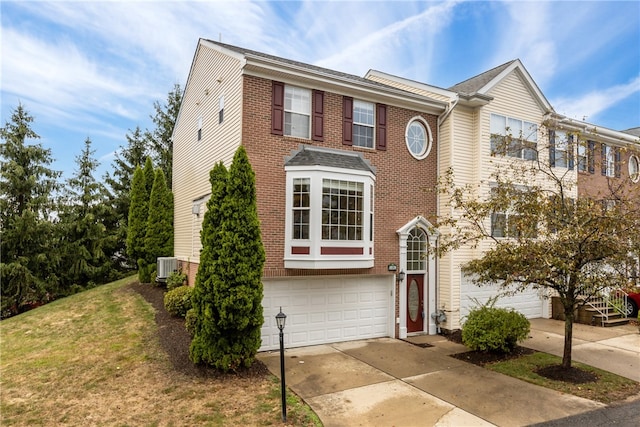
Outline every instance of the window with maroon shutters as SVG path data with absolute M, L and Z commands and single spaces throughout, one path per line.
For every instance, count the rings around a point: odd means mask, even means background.
M 343 144 L 346 145 L 368 148 L 375 148 L 379 150 L 386 150 L 387 134 L 387 106 L 384 104 L 375 104 L 370 102 L 354 99 L 350 97 L 343 97 Z
M 289 136 L 317 141 L 323 141 L 324 135 L 324 92 L 294 86 L 274 81 L 272 85 L 272 134 Z

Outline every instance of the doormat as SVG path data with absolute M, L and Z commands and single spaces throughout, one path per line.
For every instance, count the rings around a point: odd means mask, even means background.
M 433 345 L 426 342 L 417 342 L 406 339 L 402 341 L 404 341 L 416 346 L 423 348 L 426 348 L 433 347 Z

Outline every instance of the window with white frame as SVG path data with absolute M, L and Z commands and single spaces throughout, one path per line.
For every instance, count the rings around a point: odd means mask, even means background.
M 571 156 L 572 142 L 572 136 L 563 131 L 555 131 L 551 142 L 552 148 L 552 156 L 551 160 L 552 166 L 563 168 L 573 168 Z
M 292 239 L 309 239 L 310 213 L 310 182 L 309 178 L 297 178 L 293 180 L 292 224 Z
M 330 179 L 323 179 L 322 190 L 322 239 L 327 240 L 362 240 L 363 236 L 363 207 L 364 185 L 362 182 L 349 181 Z
M 616 165 L 615 150 L 612 146 L 603 145 L 603 160 L 602 158 L 603 163 L 603 167 L 604 175 L 608 177 L 615 177 Z
M 406 144 L 409 151 L 413 157 L 419 160 L 426 158 L 428 156 L 432 146 L 432 136 L 431 131 L 427 123 L 420 117 L 415 117 L 410 120 L 406 128 L 405 139 Z
M 350 155 L 338 155 L 324 165 L 307 161 L 315 155 L 309 154 L 290 158 L 285 165 L 286 179 L 285 256 L 285 268 L 320 269 L 345 268 L 369 268 L 373 266 L 373 249 L 374 197 L 375 177 L 374 172 L 358 154 L 351 151 Z M 324 161 L 327 157 L 325 153 L 333 150 L 305 147 L 303 151 L 323 152 L 315 158 Z M 352 168 L 354 164 L 363 166 L 358 169 Z
M 589 163 L 589 152 L 588 147 L 586 141 L 581 141 L 577 146 L 577 165 L 578 171 L 584 172 L 588 171 Z
M 374 147 L 374 127 L 375 121 L 374 108 L 374 104 L 372 103 L 359 100 L 353 100 L 353 145 L 361 147 L 372 148 Z
M 197 128 L 197 139 L 199 142 L 202 138 L 202 132 L 203 120 L 202 116 L 200 116 L 198 117 Z
M 632 182 L 636 183 L 640 181 L 640 161 L 639 157 L 635 155 L 631 155 L 629 159 L 628 166 L 628 168 L 629 176 Z
M 491 237 L 503 238 L 510 237 L 514 238 L 521 237 L 534 238 L 537 234 L 537 223 L 525 220 L 522 214 L 512 204 L 503 209 L 496 209 L 491 214 Z M 496 197 L 498 190 L 495 188 L 491 188 L 492 197 Z M 524 187 L 518 191 L 527 191 Z
M 410 231 L 407 241 L 407 270 L 414 271 L 426 270 L 427 240 L 426 232 L 419 228 L 415 228 Z
M 497 114 L 492 113 L 490 117 L 491 151 L 491 155 L 502 155 L 529 160 L 535 160 L 537 157 L 537 150 L 538 128 L 537 124 L 530 122 Z
M 222 94 L 219 98 L 219 124 L 221 124 L 223 122 L 224 118 L 224 97 Z
M 311 90 L 288 85 L 285 85 L 284 102 L 284 135 L 309 139 L 310 135 L 311 101 Z

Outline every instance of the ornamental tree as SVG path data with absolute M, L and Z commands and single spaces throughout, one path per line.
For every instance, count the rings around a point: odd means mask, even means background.
M 628 180 L 609 178 L 607 189 L 586 197 L 577 197 L 576 180 L 567 167 L 555 168 L 545 157 L 546 152 L 539 143 L 533 160 L 510 161 L 508 166 L 502 163 L 491 176 L 491 190 L 482 196 L 482 185 L 457 186 L 451 169 L 443 178 L 439 188 L 453 214 L 439 219 L 439 226 L 449 231 L 441 236 L 440 254 L 462 247 L 484 249 L 483 255 L 463 266 L 463 272 L 470 274 L 477 285 L 498 284 L 507 293 L 521 292 L 530 287 L 541 290 L 548 296 L 558 296 L 563 308 L 565 320 L 565 335 L 562 368 L 571 368 L 572 332 L 576 309 L 612 289 L 624 287 L 634 277 L 630 265 L 637 264 L 640 234 L 640 190 Z M 499 143 L 505 151 L 520 142 L 518 137 L 506 136 Z M 585 137 L 576 133 L 572 144 L 582 143 Z M 577 149 L 575 145 L 569 145 L 567 153 Z

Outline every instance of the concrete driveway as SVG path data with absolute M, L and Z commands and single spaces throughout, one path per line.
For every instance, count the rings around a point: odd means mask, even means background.
M 467 351 L 464 346 L 450 342 L 441 336 L 426 336 L 419 339 L 432 346 L 424 348 L 404 341 L 386 338 L 333 344 L 286 350 L 285 375 L 287 385 L 311 406 L 326 426 L 467 426 L 482 425 L 521 426 L 568 417 L 604 407 L 604 404 L 554 391 L 534 385 L 451 358 L 450 354 Z M 628 373 L 624 376 L 635 375 L 626 370 L 638 366 L 625 357 L 640 357 L 640 347 L 627 349 L 635 343 L 632 331 L 614 332 L 601 327 L 599 332 L 588 340 L 586 330 L 577 334 L 586 342 L 577 345 L 593 345 L 599 350 L 606 348 L 607 359 L 614 359 L 614 355 L 622 354 L 621 363 L 609 362 L 609 366 L 619 365 L 617 369 Z M 535 348 L 561 348 L 563 336 L 556 333 L 562 322 L 547 320 L 539 324 L 532 321 L 532 338 L 523 345 Z M 280 375 L 279 352 L 266 352 L 258 356 L 276 376 Z M 582 352 L 573 350 L 577 357 Z

